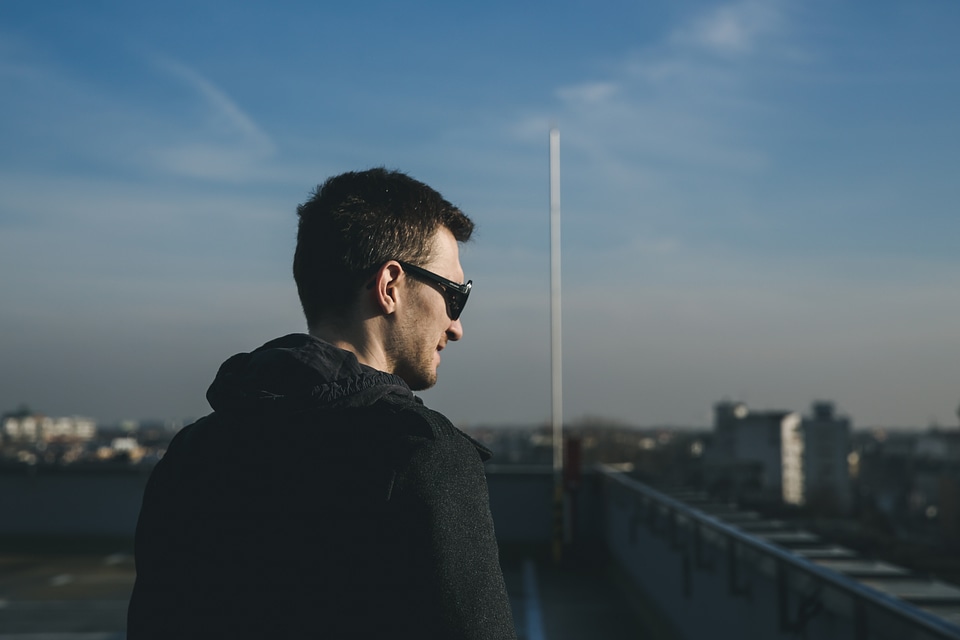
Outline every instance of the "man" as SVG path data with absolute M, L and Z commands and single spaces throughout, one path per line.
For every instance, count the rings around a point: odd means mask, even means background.
M 459 317 L 470 291 L 459 262 L 458 243 L 470 239 L 474 223 L 431 188 L 401 173 L 377 169 L 332 177 L 300 208 L 294 274 L 310 335 L 288 335 L 225 361 L 206 395 L 215 412 L 180 431 L 153 472 L 146 489 L 136 535 L 137 580 L 129 607 L 128 638 L 512 638 L 516 636 L 500 568 L 482 464 L 491 454 L 412 394 L 436 383 L 441 350 L 464 335 Z

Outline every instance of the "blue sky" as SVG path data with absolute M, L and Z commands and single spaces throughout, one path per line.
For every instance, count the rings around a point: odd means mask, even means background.
M 0 412 L 23 403 L 49 414 L 82 414 L 101 419 L 196 416 L 207 412 L 204 393 L 222 359 L 285 333 L 304 330 L 290 271 L 297 206 L 315 185 L 334 173 L 384 164 L 429 183 L 473 216 L 480 232 L 461 257 L 475 290 L 464 318 L 465 339 L 445 354 L 438 386 L 423 397 L 461 425 L 545 422 L 549 417 L 548 128 L 560 127 L 562 163 L 565 415 L 570 422 L 596 415 L 630 424 L 706 425 L 713 401 L 732 397 L 758 408 L 805 410 L 814 399 L 831 399 L 859 425 L 956 425 L 960 391 L 958 203 L 960 155 L 960 4 L 936 1 L 851 3 L 812 1 L 484 3 L 231 3 L 202 1 L 2 3 L 0 14 Z

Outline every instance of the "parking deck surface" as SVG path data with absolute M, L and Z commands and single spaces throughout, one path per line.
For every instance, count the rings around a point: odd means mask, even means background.
M 123 640 L 127 603 L 135 575 L 133 559 L 129 552 L 87 552 L 80 553 L 18 552 L 0 554 L 0 640 Z M 513 608 L 518 636 L 521 640 L 564 640 L 578 638 L 602 640 L 622 640 L 649 637 L 625 596 L 606 572 L 597 567 L 561 568 L 537 554 L 525 554 L 521 552 L 504 553 L 504 573 Z

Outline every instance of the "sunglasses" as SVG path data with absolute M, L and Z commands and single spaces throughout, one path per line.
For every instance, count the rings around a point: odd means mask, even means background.
M 450 318 L 453 322 L 459 318 L 467 300 L 472 287 L 472 281 L 468 281 L 464 284 L 457 283 L 425 269 L 402 261 L 398 261 L 403 269 L 415 275 L 441 286 L 447 305 L 447 311 Z

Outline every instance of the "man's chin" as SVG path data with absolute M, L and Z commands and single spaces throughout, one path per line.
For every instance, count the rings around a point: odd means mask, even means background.
M 418 371 L 412 371 L 408 372 L 396 372 L 398 376 L 402 378 L 413 391 L 424 391 L 434 386 L 437 382 L 437 375 L 435 371 L 430 372 Z

